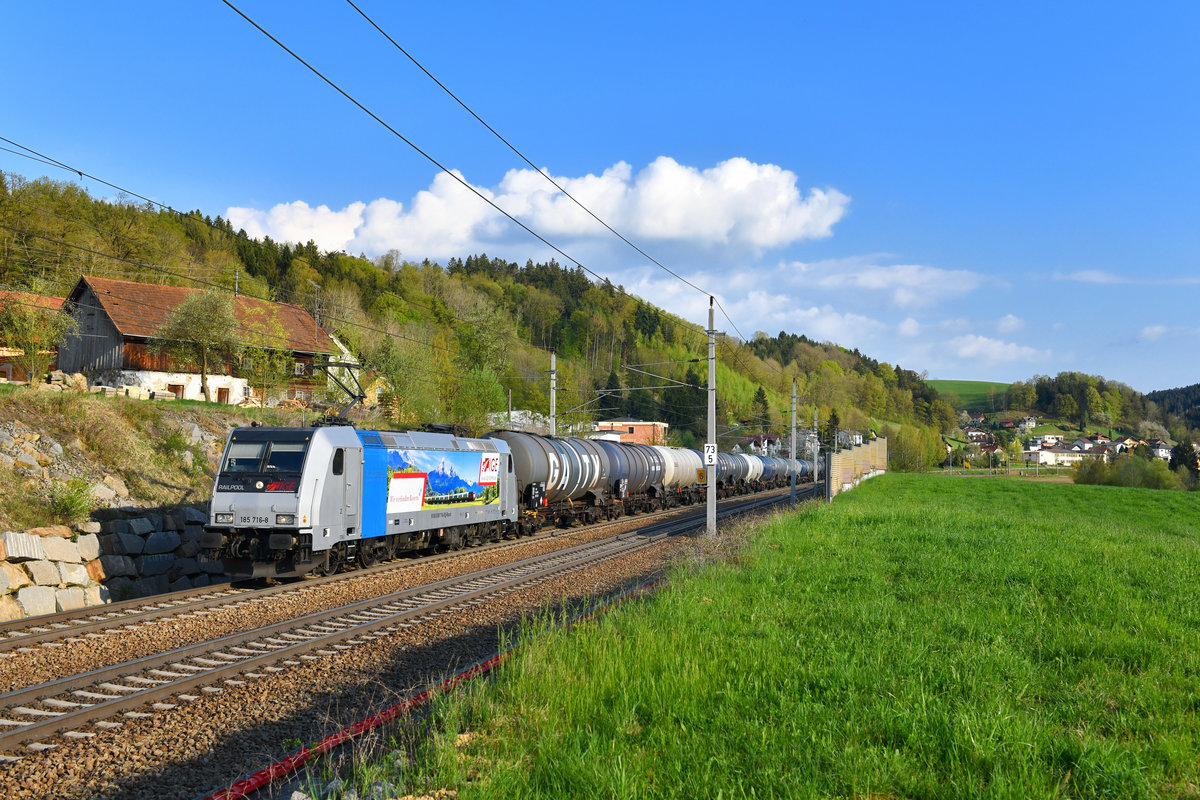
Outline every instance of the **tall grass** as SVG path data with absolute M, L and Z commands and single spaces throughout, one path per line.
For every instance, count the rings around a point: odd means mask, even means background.
M 496 681 L 443 701 L 435 731 L 413 769 L 397 779 L 416 791 L 452 787 L 463 797 L 1046 797 L 1115 798 L 1196 797 L 1200 780 L 1200 508 L 1194 495 L 1003 480 L 947 482 L 931 476 L 891 475 L 872 480 L 829 506 L 775 520 L 760 530 L 739 562 L 680 569 L 658 597 L 572 630 L 529 641 Z

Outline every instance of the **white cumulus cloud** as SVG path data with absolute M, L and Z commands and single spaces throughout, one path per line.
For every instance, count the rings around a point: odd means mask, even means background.
M 994 362 L 1031 361 L 1050 356 L 1049 351 L 1041 351 L 1030 347 L 972 334 L 952 338 L 948 343 L 952 351 L 960 358 Z
M 1140 338 L 1145 341 L 1155 341 L 1161 338 L 1167 333 L 1167 327 L 1162 325 L 1152 325 L 1144 327 L 1140 333 Z
M 639 172 L 623 161 L 597 174 L 574 177 L 554 176 L 557 183 L 616 230 L 641 241 L 677 242 L 700 247 L 730 247 L 759 251 L 832 235 L 833 226 L 845 215 L 850 198 L 833 188 L 800 190 L 797 174 L 773 164 L 759 164 L 735 157 L 704 169 L 683 165 L 663 155 Z M 266 210 L 236 207 L 227 210 L 229 222 L 255 236 L 303 242 L 313 239 L 322 249 L 375 254 L 395 248 L 412 258 L 440 258 L 486 248 L 525 234 L 452 176 L 442 173 L 407 203 L 387 198 L 352 203 L 340 211 L 295 200 Z M 480 193 L 552 241 L 567 239 L 571 242 L 609 240 L 613 235 L 554 187 L 540 173 L 527 169 L 509 171 L 495 187 L 474 186 Z
M 1023 329 L 1025 324 L 1024 320 L 1010 313 L 1006 315 L 998 321 L 996 327 L 998 332 L 1003 333 L 1010 333 Z
M 908 317 L 899 324 L 898 331 L 902 336 L 909 337 L 915 337 L 919 335 L 921 330 L 920 324 L 913 317 Z
M 894 265 L 890 266 L 871 266 L 854 269 L 845 272 L 826 274 L 816 282 L 824 288 L 849 288 L 890 293 L 893 302 L 899 307 L 908 307 L 933 305 L 950 298 L 968 293 L 982 285 L 985 279 L 980 274 L 965 270 L 948 270 L 922 265 Z

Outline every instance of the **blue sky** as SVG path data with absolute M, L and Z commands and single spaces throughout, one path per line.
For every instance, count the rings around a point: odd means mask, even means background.
M 964 5 L 868 3 L 654 4 L 416 4 L 361 0 L 360 7 L 527 156 L 648 253 L 718 297 L 741 333 L 790 331 L 830 340 L 935 377 L 1010 381 L 1069 369 L 1101 374 L 1145 391 L 1200 382 L 1200 124 L 1200 4 L 1162 3 L 1146 8 L 1106 3 Z M 223 4 L 129 2 L 113 4 L 75 2 L 11 4 L 5 8 L 6 42 L 0 53 L 0 135 L 167 204 L 227 216 L 251 232 L 374 256 L 394 247 L 413 260 L 483 252 L 523 262 L 553 255 L 295 62 Z M 694 321 L 704 323 L 708 299 L 653 266 L 578 211 L 470 117 L 345 3 L 243 1 L 236 4 L 400 132 L 589 268 Z M 68 177 L 0 151 L 0 170 Z

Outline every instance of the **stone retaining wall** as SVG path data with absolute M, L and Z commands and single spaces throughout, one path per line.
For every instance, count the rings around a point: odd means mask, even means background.
M 221 563 L 204 561 L 199 555 L 199 540 L 206 514 L 190 506 L 125 519 L 82 523 L 73 529 L 66 526 L 49 526 L 25 531 L 0 533 L 0 621 L 77 609 L 133 598 L 192 588 L 227 581 Z

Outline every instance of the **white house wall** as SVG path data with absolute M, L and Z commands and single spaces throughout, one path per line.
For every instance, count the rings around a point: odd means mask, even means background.
M 202 380 L 198 374 L 149 371 L 122 371 L 115 378 L 115 386 L 136 386 L 148 391 L 168 393 L 170 385 L 183 385 L 183 399 L 194 400 L 204 400 Z M 246 400 L 248 395 L 248 383 L 247 379 L 224 375 L 209 375 L 208 384 L 212 400 L 216 401 L 218 389 L 225 388 L 229 389 L 229 404 L 236 404 Z

